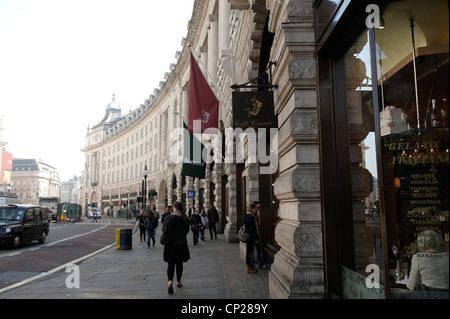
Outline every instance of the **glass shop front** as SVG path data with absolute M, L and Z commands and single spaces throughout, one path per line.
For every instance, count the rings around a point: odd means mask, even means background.
M 322 133 L 322 157 L 332 155 L 336 180 L 334 190 L 323 187 L 323 202 L 332 198 L 336 199 L 336 213 L 324 204 L 325 251 L 327 286 L 329 297 L 351 298 L 434 299 L 448 298 L 449 280 L 449 118 L 449 9 L 447 0 L 403 0 L 395 1 L 372 2 L 380 12 L 366 10 L 369 3 L 355 5 L 355 1 L 320 1 L 316 3 L 319 41 L 319 78 Z M 335 152 L 327 151 L 326 137 L 335 141 Z M 320 40 L 321 29 L 323 25 L 335 28 Z M 342 232 L 328 239 L 333 229 L 332 222 L 336 222 Z M 333 256 L 332 249 L 337 249 L 338 256 Z M 380 22 L 371 28 L 369 22 Z M 333 133 L 327 133 L 327 123 Z M 323 87 L 331 87 L 331 94 Z

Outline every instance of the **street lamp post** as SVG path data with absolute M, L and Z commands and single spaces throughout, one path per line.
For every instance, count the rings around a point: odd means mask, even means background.
M 129 208 L 130 200 L 130 188 L 128 185 L 127 190 L 127 220 L 128 218 L 130 219 L 132 218 L 131 215 Z
M 146 199 L 147 195 L 146 192 L 147 192 L 146 188 L 147 184 L 146 186 L 146 181 L 148 174 L 148 172 L 147 165 L 145 165 L 143 173 L 144 179 L 144 186 L 143 203 L 143 207 L 146 212 Z

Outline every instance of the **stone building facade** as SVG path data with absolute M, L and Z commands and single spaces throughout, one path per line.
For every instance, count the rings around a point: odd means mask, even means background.
M 13 158 L 12 164 L 11 181 L 11 192 L 17 194 L 21 203 L 26 203 L 38 205 L 41 197 L 59 197 L 60 185 L 60 176 L 57 169 L 46 163 L 41 160 L 35 159 L 29 159 Z
M 361 50 L 374 43 L 373 38 L 358 43 L 359 37 L 367 33 L 366 22 L 368 1 L 258 0 L 196 0 L 181 51 L 176 53 L 177 61 L 147 100 L 133 112 L 123 116 L 115 100 L 107 108 L 104 120 L 89 130 L 86 136 L 84 185 L 80 196 L 82 205 L 105 207 L 135 203 L 142 194 L 143 169 L 148 166 L 147 188 L 158 191 L 155 201 L 158 211 L 177 200 L 189 207 L 194 204 L 198 209 L 214 204 L 220 212 L 219 228 L 227 242 L 234 242 L 248 204 L 255 200 L 261 201 L 261 235 L 267 261 L 271 263 L 269 278 L 271 298 L 301 298 L 352 297 L 352 293 L 364 285 L 364 271 L 367 264 L 378 264 L 383 273 L 383 284 L 389 284 L 390 267 L 387 254 L 386 223 L 383 200 L 388 188 L 380 181 L 378 185 L 380 214 L 376 221 L 366 219 L 365 206 L 373 189 L 372 174 L 366 167 L 366 140 L 370 132 L 375 134 L 376 147 L 380 149 L 378 101 L 375 93 L 378 84 L 376 78 L 368 80 L 365 71 L 375 64 L 375 55 Z M 182 163 L 172 161 L 180 152 L 181 128 L 189 113 L 189 58 L 191 50 L 197 55 L 205 76 L 220 102 L 219 131 L 215 140 L 226 151 L 232 150 L 233 161 L 216 160 L 207 165 L 205 180 L 181 175 Z M 276 139 L 269 142 L 267 150 L 275 154 L 274 170 L 269 174 L 261 174 L 262 165 L 253 155 L 260 156 L 249 141 L 227 134 L 227 129 L 233 127 L 233 92 L 240 90 L 235 85 L 247 83 L 256 84 L 260 69 L 260 61 L 267 37 L 265 26 L 274 37 L 269 50 L 272 65 L 270 71 L 274 101 L 274 113 L 278 123 Z M 402 0 L 418 15 L 422 14 L 415 0 Z M 444 231 L 448 233 L 448 202 L 443 209 Z M 390 297 L 387 290 L 364 292 L 378 296 Z M 375 1 L 381 10 L 388 7 L 391 1 Z M 243 148 L 243 161 L 238 161 L 234 151 Z M 382 156 L 378 152 L 375 156 L 377 163 L 382 163 Z M 188 191 L 195 191 L 195 199 L 187 195 Z M 258 90 L 248 85 L 243 91 Z M 202 136 L 205 143 L 214 137 Z M 448 56 L 448 35 L 447 52 L 437 52 Z M 364 52 L 365 66 L 361 61 Z
M 316 78 L 314 13 L 311 1 L 241 1 L 233 0 L 201 1 L 195 2 L 186 37 L 183 41 L 183 50 L 177 53 L 177 63 L 171 66 L 160 85 L 139 108 L 123 116 L 115 100 L 108 105 L 104 120 L 90 129 L 86 135 L 84 184 L 80 197 L 83 207 L 93 206 L 106 207 L 134 203 L 142 194 L 143 168 L 148 168 L 147 189 L 155 189 L 158 193 L 156 204 L 158 211 L 180 199 L 190 208 L 194 201 L 186 196 L 188 190 L 196 190 L 195 206 L 208 208 L 211 203 L 220 210 L 219 230 L 224 232 L 226 241 L 233 242 L 248 203 L 261 198 L 261 186 L 270 194 L 265 240 L 270 244 L 269 258 L 273 260 L 271 282 L 274 297 L 323 294 L 323 273 L 320 198 L 319 152 Z M 205 180 L 181 176 L 181 163 L 172 163 L 170 155 L 180 138 L 173 130 L 181 127 L 183 118 L 187 119 L 189 107 L 189 61 L 190 47 L 198 55 L 205 74 L 220 103 L 219 119 L 223 128 L 232 127 L 232 85 L 246 82 L 257 77 L 262 34 L 268 11 L 270 11 L 270 29 L 275 35 L 270 59 L 277 62 L 272 81 L 280 86 L 275 92 L 275 110 L 278 114 L 279 127 L 278 172 L 264 179 L 265 186 L 258 173 L 258 163 L 250 163 L 246 149 L 247 163 L 216 163 L 207 166 Z M 235 149 L 236 139 L 228 139 L 227 148 Z M 304 291 L 302 287 L 308 282 L 308 288 Z

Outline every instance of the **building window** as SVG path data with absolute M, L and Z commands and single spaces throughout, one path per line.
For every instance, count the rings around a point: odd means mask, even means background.
M 449 191 L 449 123 L 448 119 L 449 79 L 449 64 L 448 1 L 440 0 L 425 1 L 410 0 L 391 2 L 383 12 L 384 28 L 375 30 L 377 76 L 380 113 L 379 118 L 384 204 L 386 219 L 386 227 L 389 270 L 394 289 L 390 291 L 393 298 L 404 295 L 407 287 L 414 298 L 422 298 L 428 294 L 416 290 L 425 286 L 427 290 L 446 289 L 448 299 Z M 446 273 L 439 274 L 440 278 L 431 278 L 434 274 L 417 272 L 415 264 L 418 259 L 423 263 L 435 268 L 445 257 L 445 253 L 447 260 Z M 434 232 L 442 243 L 432 243 L 436 252 L 424 254 L 419 238 L 430 230 Z
M 385 286 L 378 290 L 365 290 L 369 294 L 385 291 L 377 297 L 384 296 L 395 298 L 426 298 L 433 294 L 437 299 L 444 289 L 448 294 L 449 196 L 449 161 L 448 102 L 449 97 L 448 2 L 443 0 L 424 1 L 406 0 L 392 2 L 381 9 L 384 28 L 365 30 L 345 54 L 345 65 L 349 172 L 351 179 L 351 205 L 353 212 L 354 260 L 353 267 L 343 267 L 343 296 L 353 298 L 349 287 L 355 287 L 354 272 L 363 278 L 367 275 L 367 266 L 374 265 L 383 273 L 380 281 Z M 434 232 L 434 239 L 427 249 L 433 249 L 424 253 L 420 238 L 430 231 Z M 434 273 L 421 273 L 415 265 L 418 259 L 423 264 L 445 270 Z
M 351 268 L 347 266 L 342 267 L 343 289 L 343 296 L 347 298 L 356 298 L 350 288 L 358 285 L 354 277 L 362 279 L 368 275 L 367 267 L 375 268 L 379 275 L 378 280 L 382 282 L 381 272 L 383 268 L 381 228 L 383 224 L 379 212 L 378 192 L 377 183 L 378 175 L 376 162 L 375 133 L 372 84 L 371 63 L 369 34 L 366 29 L 345 54 L 345 70 L 346 88 L 345 93 L 347 109 L 348 153 L 347 159 L 349 166 L 351 198 L 347 202 L 347 206 L 353 210 L 352 218 L 354 222 L 352 226 L 354 251 L 354 261 Z M 384 298 L 384 289 L 363 289 L 365 298 Z

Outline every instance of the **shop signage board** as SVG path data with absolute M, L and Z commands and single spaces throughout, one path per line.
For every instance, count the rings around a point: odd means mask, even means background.
M 277 119 L 274 112 L 274 98 L 273 91 L 262 91 L 258 92 L 233 92 L 232 98 L 233 116 L 233 128 L 240 128 L 244 130 L 248 128 L 277 128 L 278 126 Z

